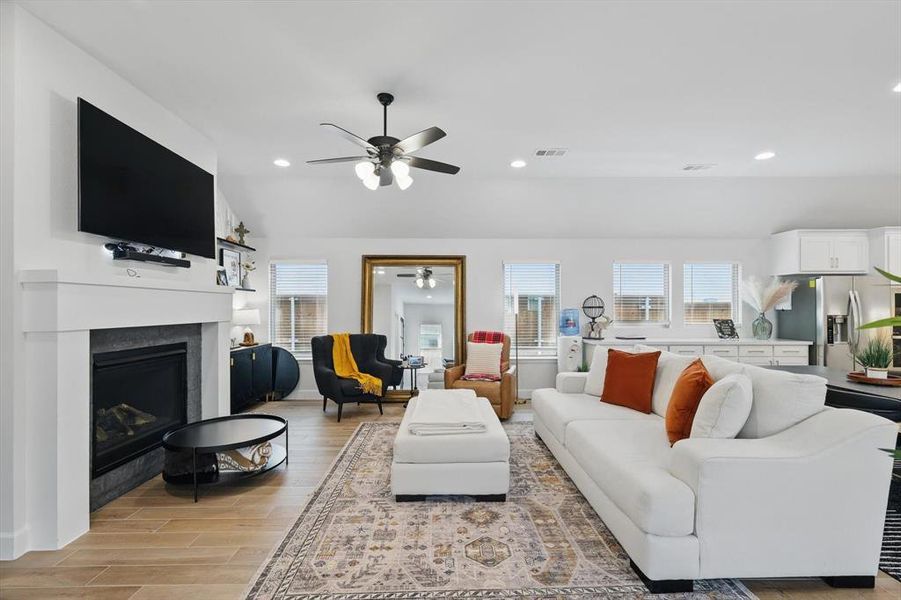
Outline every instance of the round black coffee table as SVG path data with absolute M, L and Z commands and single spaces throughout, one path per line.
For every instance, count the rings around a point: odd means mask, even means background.
M 198 485 L 227 483 L 261 474 L 288 462 L 288 425 L 285 419 L 274 415 L 258 414 L 240 414 L 198 421 L 167 432 L 163 437 L 162 444 L 166 451 L 166 466 L 163 472 L 163 478 L 169 484 L 193 484 L 194 502 L 197 502 Z M 285 435 L 284 446 L 273 443 L 271 455 L 264 467 L 255 470 L 219 472 L 216 453 L 256 445 L 276 438 Z

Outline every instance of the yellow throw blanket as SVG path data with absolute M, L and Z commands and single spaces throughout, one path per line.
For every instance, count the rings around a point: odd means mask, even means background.
M 382 383 L 381 379 L 372 375 L 360 372 L 352 353 L 348 333 L 332 334 L 333 342 L 333 359 L 335 371 L 339 377 L 353 379 L 357 381 L 364 393 L 380 396 L 382 392 Z

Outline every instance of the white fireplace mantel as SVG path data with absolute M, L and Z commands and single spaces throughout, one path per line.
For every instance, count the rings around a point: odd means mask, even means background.
M 26 270 L 18 273 L 22 302 L 22 329 L 24 336 L 24 398 L 27 408 L 25 431 L 17 432 L 16 445 L 26 444 L 25 461 L 16 461 L 15 468 L 24 472 L 11 480 L 25 482 L 26 522 L 16 530 L 11 544 L 3 544 L 16 555 L 29 550 L 47 550 L 60 548 L 89 530 L 90 449 L 90 331 L 97 329 L 200 323 L 202 335 L 201 378 L 201 412 L 203 419 L 229 414 L 228 339 L 232 314 L 232 288 L 159 278 L 111 276 L 60 270 Z

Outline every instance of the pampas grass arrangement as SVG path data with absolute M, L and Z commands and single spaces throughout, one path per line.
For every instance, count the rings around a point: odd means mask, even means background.
M 785 281 L 775 277 L 767 279 L 762 279 L 752 275 L 743 282 L 742 295 L 744 302 L 760 314 L 770 311 L 778 304 L 792 293 L 797 286 L 797 281 Z

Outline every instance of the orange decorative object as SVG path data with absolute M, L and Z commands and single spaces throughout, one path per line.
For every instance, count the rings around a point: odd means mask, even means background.
M 661 352 L 639 353 L 635 354 L 609 349 L 607 366 L 603 391 L 601 397 L 601 401 L 630 408 L 647 414 L 651 413 L 653 391 L 658 360 Z

